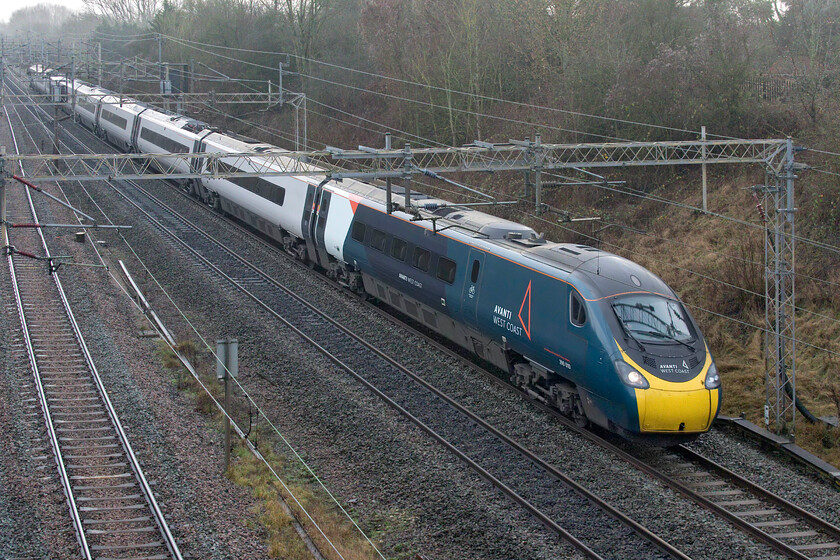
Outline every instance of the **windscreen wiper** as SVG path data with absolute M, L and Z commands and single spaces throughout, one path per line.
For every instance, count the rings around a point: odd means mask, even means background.
M 637 344 L 640 351 L 643 352 L 647 352 L 644 346 L 636 337 L 632 335 L 629 329 L 616 311 L 614 306 L 611 306 L 611 308 L 625 334 L 625 339 L 631 339 Z
M 650 330 L 648 331 L 644 331 L 642 334 L 664 338 L 668 339 L 681 344 L 685 346 L 693 352 L 695 352 L 695 348 L 688 343 L 673 336 L 669 334 L 658 331 Z

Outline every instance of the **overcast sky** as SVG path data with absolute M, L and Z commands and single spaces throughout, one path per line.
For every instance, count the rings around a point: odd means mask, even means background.
M 44 3 L 62 5 L 73 11 L 82 11 L 83 5 L 82 0 L 58 0 L 54 1 L 46 0 L 2 0 L 2 5 L 0 5 L 0 21 L 4 22 L 8 22 L 10 15 L 18 9 Z

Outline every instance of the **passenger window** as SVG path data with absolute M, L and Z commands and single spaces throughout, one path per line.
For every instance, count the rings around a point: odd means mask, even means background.
M 480 267 L 480 263 L 479 260 L 474 260 L 473 262 L 471 274 L 471 282 L 474 283 L 477 281 L 479 274 Z
M 440 257 L 437 269 L 437 277 L 445 282 L 451 284 L 454 282 L 456 269 L 456 263 L 448 258 Z
M 366 232 L 366 227 L 364 223 L 357 221 L 353 223 L 352 234 L 352 238 L 359 242 L 363 244 Z
M 382 231 L 375 228 L 372 228 L 370 243 L 371 247 L 381 252 L 384 252 L 387 244 L 387 234 Z
M 326 193 L 322 198 L 321 204 L 319 209 L 318 226 L 320 228 L 324 228 L 326 223 L 331 198 L 328 193 Z
M 570 296 L 570 319 L 573 325 L 580 327 L 586 323 L 586 310 L 583 302 L 575 292 L 572 292 Z
M 416 246 L 413 255 L 412 265 L 417 268 L 425 272 L 428 272 L 430 265 L 431 257 L 431 253 L 427 250 Z
M 392 241 L 391 250 L 391 256 L 396 259 L 400 261 L 405 261 L 407 254 L 407 243 L 403 240 L 399 238 L 394 237 Z

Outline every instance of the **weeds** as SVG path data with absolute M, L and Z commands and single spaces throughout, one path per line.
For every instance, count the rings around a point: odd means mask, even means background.
M 376 557 L 375 551 L 332 500 L 314 480 L 310 472 L 298 462 L 288 462 L 284 456 L 272 450 L 281 448 L 272 433 L 255 426 L 249 436 L 289 490 L 287 491 L 265 464 L 248 451 L 241 441 L 235 445 L 227 475 L 236 484 L 249 488 L 258 503 L 254 508 L 254 513 L 266 534 L 266 545 L 270 557 L 291 560 L 311 559 L 311 555 L 294 528 L 295 517 L 305 528 L 324 556 L 329 559 L 339 558 L 330 544 L 320 535 L 321 530 L 346 560 L 368 560 Z M 204 386 L 210 390 L 210 395 L 185 368 L 169 347 L 162 344 L 158 349 L 162 364 L 170 372 L 175 387 L 194 401 L 196 410 L 208 416 L 212 426 L 221 432 L 223 415 L 217 409 L 213 398 L 220 402 L 223 398 L 223 389 L 213 370 L 214 362 L 207 353 L 202 352 L 190 341 L 181 341 L 175 348 L 193 364 Z M 234 419 L 245 419 L 239 424 L 245 427 L 250 425 L 253 411 L 235 390 L 230 412 Z M 294 518 L 283 505 L 284 498 L 294 512 Z M 311 523 L 310 517 L 317 522 L 318 528 Z M 294 502 L 298 501 L 305 511 Z

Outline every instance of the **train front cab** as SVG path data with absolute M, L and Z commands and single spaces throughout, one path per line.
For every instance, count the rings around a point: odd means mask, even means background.
M 721 398 L 720 382 L 714 361 L 696 324 L 682 304 L 671 298 L 638 292 L 601 299 L 587 305 L 588 312 L 600 318 L 594 322 L 599 327 L 589 334 L 597 339 L 605 354 L 588 356 L 588 383 L 578 384 L 582 404 L 590 421 L 610 431 L 619 433 L 628 439 L 659 445 L 670 445 L 692 440 L 709 429 L 719 411 Z M 652 310 L 660 306 L 660 315 L 668 324 L 661 323 L 662 332 L 654 332 L 651 327 L 655 318 L 644 310 Z M 649 322 L 642 325 L 640 316 L 630 317 L 637 314 L 648 315 Z M 672 324 L 671 316 L 682 329 L 667 330 Z M 674 337 L 681 330 L 683 335 Z
M 705 362 L 699 372 L 688 381 L 669 381 L 653 374 L 634 360 L 616 343 L 617 351 L 617 361 L 625 363 L 642 377 L 642 387 L 627 387 L 631 401 L 635 401 L 636 421 L 635 426 L 632 417 L 628 418 L 629 427 L 632 429 L 629 435 L 635 432 L 639 437 L 653 440 L 662 437 L 677 436 L 683 439 L 690 439 L 709 430 L 720 408 L 720 386 L 709 387 L 710 380 L 716 377 L 715 365 L 710 354 L 704 344 Z

